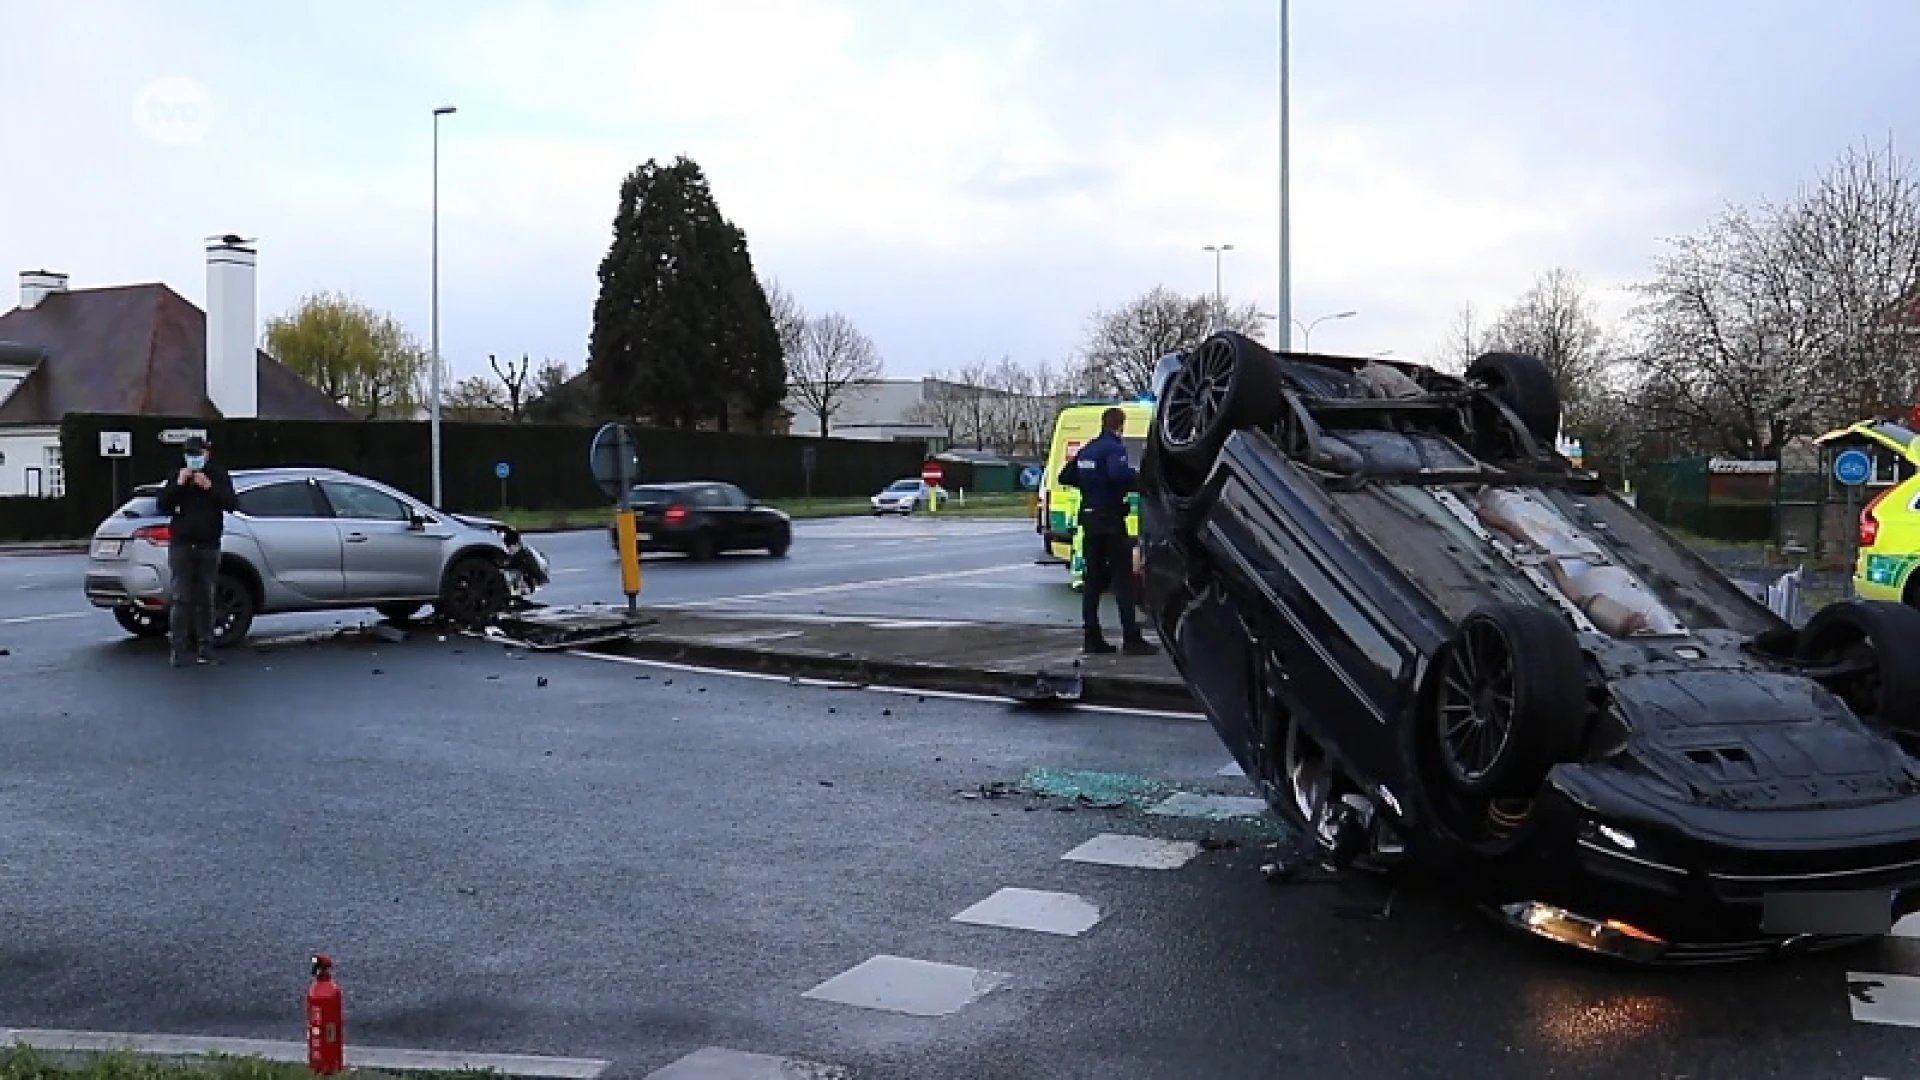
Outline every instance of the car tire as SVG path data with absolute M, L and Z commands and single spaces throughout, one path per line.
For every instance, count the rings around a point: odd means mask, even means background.
M 1809 665 L 1833 665 L 1858 660 L 1868 661 L 1868 672 L 1839 679 L 1830 687 L 1860 719 L 1920 736 L 1920 611 L 1899 602 L 1854 600 L 1830 603 L 1813 614 L 1800 634 L 1795 656 Z
M 790 531 L 783 531 L 767 546 L 767 553 L 774 558 L 785 558 L 789 551 L 792 539 Z
M 1184 363 L 1170 378 L 1154 412 L 1153 435 L 1172 464 L 1195 473 L 1205 473 L 1231 432 L 1266 425 L 1279 416 L 1282 408 L 1283 374 L 1278 356 L 1245 335 L 1227 331 L 1213 333 L 1189 354 Z
M 1537 792 L 1551 768 L 1578 749 L 1588 710 L 1585 657 L 1571 625 L 1554 609 L 1515 604 L 1493 604 L 1477 609 L 1462 621 L 1435 664 L 1436 684 L 1431 720 L 1436 749 L 1445 776 L 1460 793 L 1479 798 L 1528 798 Z
M 703 530 L 694 534 L 688 546 L 688 555 L 695 561 L 710 561 L 718 555 L 718 546 L 714 536 L 710 531 Z
M 1551 372 L 1539 358 L 1530 355 L 1510 352 L 1491 352 L 1480 355 L 1468 366 L 1466 373 L 1467 380 L 1480 383 L 1518 417 L 1529 433 L 1545 449 L 1553 449 L 1559 436 L 1562 407 L 1560 395 Z
M 152 610 L 130 606 L 113 607 L 113 616 L 122 629 L 135 638 L 150 639 L 166 636 L 170 627 L 166 610 Z
M 376 605 L 374 610 L 384 619 L 396 624 L 404 624 L 409 622 L 420 610 L 424 605 L 420 603 L 392 603 Z
M 510 607 L 511 593 L 504 570 L 489 558 L 471 555 L 459 559 L 449 570 L 443 582 L 441 597 L 435 602 L 438 613 L 456 626 L 471 630 L 482 629 Z
M 228 649 L 241 643 L 248 635 L 257 610 L 252 591 L 240 575 L 224 569 L 218 575 L 215 586 L 212 639 L 209 644 L 216 649 Z

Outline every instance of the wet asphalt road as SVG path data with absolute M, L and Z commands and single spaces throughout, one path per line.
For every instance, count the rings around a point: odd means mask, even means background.
M 1245 793 L 1244 782 L 1215 775 L 1226 756 L 1206 726 L 1187 720 L 1091 713 L 1029 714 L 981 703 L 804 688 L 566 656 L 516 656 L 486 642 L 422 635 L 400 645 L 344 640 L 268 651 L 238 650 L 217 670 L 169 671 L 158 648 L 126 641 L 106 616 L 74 603 L 78 558 L 0 558 L 0 676 L 8 687 L 0 740 L 0 1025 L 297 1039 L 307 951 L 332 951 L 349 994 L 349 1037 L 383 1045 L 609 1057 L 613 1075 L 641 1077 L 705 1046 L 794 1057 L 876 1078 L 1667 1077 L 1920 1077 L 1920 1028 L 1856 1022 L 1848 1010 L 1847 971 L 1920 975 L 1920 940 L 1891 940 L 1846 954 L 1711 972 L 1622 972 L 1513 939 L 1439 897 L 1400 894 L 1384 921 L 1345 910 L 1385 895 L 1262 880 L 1267 829 L 1011 797 L 967 800 L 956 793 L 1046 769 L 1111 771 L 1168 789 Z M 732 609 L 1072 621 L 1061 568 L 1030 566 L 1038 547 L 1024 522 L 889 522 L 808 522 L 790 559 L 648 560 L 646 600 Z M 950 1015 L 914 1018 L 803 997 L 815 985 L 880 954 L 1004 972 L 1011 980 Z M 960 924 L 952 916 L 1004 887 L 1069 892 L 1100 908 L 1100 921 L 1078 938 Z M 1164 872 L 1062 861 L 1061 855 L 1103 832 L 1172 840 L 1231 835 L 1245 843 Z M 542 536 L 558 571 L 548 603 L 621 600 L 603 534 Z M 263 621 L 268 632 L 334 622 L 334 617 Z
M 1078 603 L 1062 567 L 1033 565 L 1041 550 L 1029 521 L 984 519 L 935 521 L 925 518 L 838 519 L 796 522 L 796 542 L 786 559 L 740 553 L 702 564 L 674 555 L 650 556 L 643 561 L 642 604 L 694 604 L 715 610 L 900 617 L 927 616 L 1049 625 L 1078 625 Z M 63 554 L 0 555 L 0 649 L 28 641 L 36 648 L 64 648 L 117 640 L 124 636 L 107 612 L 90 608 L 79 591 L 86 557 Z M 535 535 L 532 540 L 552 564 L 553 582 L 534 597 L 544 604 L 624 604 L 617 561 L 602 530 Z M 332 614 L 266 617 L 256 623 L 256 633 L 270 635 L 365 622 L 376 616 L 357 610 Z
M 1848 1015 L 1847 970 L 1920 973 L 1920 941 L 1885 941 L 1849 954 L 1712 972 L 1624 972 L 1511 938 L 1441 898 L 1401 894 L 1383 921 L 1342 911 L 1383 895 L 1263 881 L 1263 829 L 1024 798 L 964 798 L 958 793 L 1044 769 L 1099 770 L 1193 791 L 1244 792 L 1208 728 L 1191 720 L 1092 713 L 1027 713 L 982 703 L 802 687 L 561 655 L 516 655 L 488 642 L 423 635 L 398 645 L 349 640 L 232 655 L 219 669 L 168 670 L 153 644 L 93 644 L 0 657 L 9 699 L 0 727 L 0 927 L 0 1025 L 298 1039 L 307 951 L 331 951 L 347 991 L 349 1041 L 424 1048 L 609 1057 L 613 1075 L 639 1077 L 708 1046 L 850 1068 L 852 1076 L 922 1080 L 1345 1077 L 1893 1078 L 1920 1075 L 1920 1029 L 1856 1023 Z M 910 1017 L 803 997 L 817 984 L 879 954 L 986 969 L 1011 979 L 948 1016 Z M 1101 920 L 1078 938 L 954 923 L 951 917 L 1004 887 L 1069 892 L 1099 907 Z M 1241 848 L 1202 852 L 1177 870 L 1145 870 L 1062 861 L 1063 854 L 1103 832 L 1173 840 L 1234 836 Z

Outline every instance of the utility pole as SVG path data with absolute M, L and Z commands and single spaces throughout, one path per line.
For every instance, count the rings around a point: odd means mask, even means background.
M 432 505 L 437 509 L 443 509 L 441 410 L 442 388 L 442 368 L 439 327 L 439 144 L 440 118 L 457 111 L 452 105 L 433 109 L 432 237 L 431 331 L 430 418 L 431 439 Z

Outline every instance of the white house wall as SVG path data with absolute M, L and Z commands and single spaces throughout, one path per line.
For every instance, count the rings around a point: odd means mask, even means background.
M 53 495 L 55 478 L 50 475 L 47 451 L 51 449 L 57 453 L 59 446 L 59 432 L 57 428 L 17 428 L 0 432 L 0 496 L 39 495 Z

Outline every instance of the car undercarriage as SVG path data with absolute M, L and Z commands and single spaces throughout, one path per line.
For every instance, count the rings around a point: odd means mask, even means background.
M 1300 831 L 1313 857 L 1329 865 L 1408 865 L 1447 879 L 1517 926 L 1544 937 L 1632 959 L 1674 962 L 1731 958 L 1876 934 L 1920 904 L 1920 612 L 1897 604 L 1835 603 L 1798 631 L 1598 481 L 1553 451 L 1561 413 L 1550 373 L 1533 357 L 1488 353 L 1459 377 L 1390 362 L 1272 353 L 1242 336 L 1216 333 L 1169 373 L 1143 464 L 1142 533 L 1148 614 L 1216 729 L 1276 811 Z

